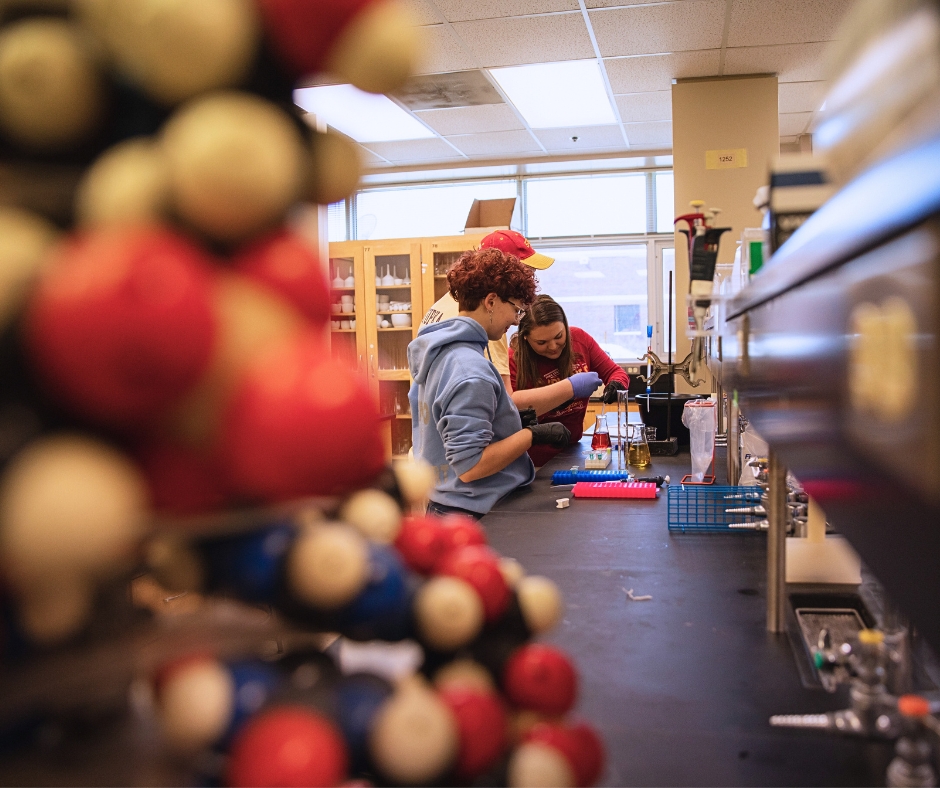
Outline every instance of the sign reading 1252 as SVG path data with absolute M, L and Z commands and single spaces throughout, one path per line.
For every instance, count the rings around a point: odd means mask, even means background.
M 740 149 L 714 150 L 708 150 L 705 155 L 706 163 L 706 169 L 712 170 L 717 169 L 744 168 L 748 167 L 747 156 L 747 148 Z

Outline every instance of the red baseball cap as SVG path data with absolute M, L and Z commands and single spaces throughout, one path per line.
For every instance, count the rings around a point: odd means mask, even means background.
M 481 242 L 480 248 L 495 248 L 505 253 L 516 257 L 527 265 L 537 270 L 544 270 L 551 266 L 555 259 L 536 252 L 525 237 L 521 233 L 511 230 L 497 230 L 484 237 Z

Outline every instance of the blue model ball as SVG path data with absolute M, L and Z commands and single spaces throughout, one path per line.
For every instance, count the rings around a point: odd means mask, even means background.
M 409 629 L 412 588 L 408 580 L 408 572 L 394 549 L 386 545 L 370 544 L 370 578 L 365 588 L 350 604 L 343 608 L 340 615 L 341 631 L 349 637 L 358 640 L 384 639 L 397 640 L 408 635 Z
M 351 765 L 351 773 L 356 774 L 368 770 L 368 741 L 372 721 L 379 708 L 392 693 L 393 689 L 390 683 L 375 675 L 361 673 L 344 677 L 336 686 L 336 721 L 341 729 L 349 750 Z
M 294 528 L 284 524 L 276 524 L 250 533 L 240 534 L 207 540 L 200 545 L 200 552 L 204 559 L 207 572 L 207 592 L 228 593 L 244 601 L 269 603 L 275 600 L 286 554 L 295 534 Z
M 283 685 L 284 679 L 280 672 L 272 665 L 256 660 L 247 660 L 230 663 L 227 666 L 232 676 L 234 685 L 234 705 L 229 725 L 220 740 L 220 747 L 226 748 L 245 722 L 258 712 Z

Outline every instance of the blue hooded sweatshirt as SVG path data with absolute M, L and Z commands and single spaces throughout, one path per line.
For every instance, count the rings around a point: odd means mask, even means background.
M 484 449 L 490 444 L 506 438 L 522 429 L 520 416 L 493 364 L 483 354 L 489 340 L 482 326 L 471 318 L 457 317 L 421 327 L 418 336 L 408 346 L 409 365 L 413 381 L 409 394 L 412 415 L 414 456 L 425 460 L 437 469 L 437 482 L 429 497 L 433 502 L 485 514 L 506 494 L 533 481 L 536 472 L 526 452 L 501 471 L 469 483 L 462 482 L 458 477 L 473 468 L 480 460 Z

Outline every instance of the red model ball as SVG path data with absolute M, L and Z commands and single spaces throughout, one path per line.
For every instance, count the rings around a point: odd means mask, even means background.
M 500 569 L 498 556 L 486 546 L 473 545 L 448 552 L 436 567 L 436 573 L 460 578 L 469 583 L 479 594 L 483 602 L 485 620 L 489 622 L 495 621 L 507 608 L 512 594 Z
M 427 575 L 431 572 L 443 556 L 447 548 L 440 519 L 434 517 L 415 516 L 404 518 L 401 528 L 395 540 L 394 545 L 409 568 L 421 574 Z
M 232 786 L 250 788 L 282 786 L 336 786 L 346 778 L 348 758 L 344 741 L 333 725 L 319 715 L 304 708 L 286 706 L 264 712 L 247 722 L 233 743 L 228 764 L 227 783 Z
M 384 466 L 384 451 L 380 436 L 378 404 L 370 391 L 366 380 L 330 358 L 329 350 L 318 335 L 308 333 L 284 343 L 261 356 L 247 368 L 224 416 L 219 454 L 232 493 L 249 500 L 275 501 L 314 495 L 340 495 L 362 487 L 374 479 Z
M 461 780 L 471 781 L 495 764 L 507 747 L 507 716 L 499 695 L 475 689 L 453 687 L 443 690 L 439 695 L 450 708 L 457 720 L 459 732 L 459 749 L 456 773 Z
M 376 0 L 257 0 L 266 31 L 275 43 L 275 50 L 297 76 L 310 75 L 320 69 L 339 33 L 355 15 Z
M 440 519 L 441 524 L 444 528 L 442 536 L 445 546 L 445 553 L 464 547 L 474 545 L 487 545 L 487 540 L 485 532 L 478 522 L 469 516 L 457 514 L 449 514 Z
M 539 723 L 523 737 L 525 742 L 534 741 L 541 742 L 560 751 L 570 763 L 578 786 L 585 788 L 595 783 L 601 775 L 605 759 L 603 744 L 596 732 L 587 723 L 580 723 L 572 726 L 550 723 Z
M 508 699 L 517 706 L 550 715 L 559 715 L 568 712 L 575 703 L 577 692 L 577 675 L 569 658 L 562 651 L 550 646 L 536 643 L 522 646 L 513 652 L 503 669 L 503 686 Z
M 149 487 L 154 508 L 158 511 L 174 515 L 190 515 L 208 512 L 222 508 L 227 501 L 218 464 L 215 459 L 181 443 L 167 441 L 149 444 L 138 450 L 136 454 Z
M 319 259 L 309 244 L 292 232 L 280 231 L 250 245 L 238 254 L 233 261 L 234 267 L 244 274 L 266 285 L 282 295 L 295 306 L 312 322 L 318 325 L 325 325 L 330 315 L 330 302 L 328 285 Z
M 154 227 L 117 230 L 102 230 L 76 236 L 55 252 L 29 303 L 24 331 L 33 364 L 54 394 L 78 414 L 109 426 L 137 426 L 163 413 L 194 385 L 208 365 L 217 329 L 211 305 L 211 263 L 207 255 L 191 242 L 165 229 Z

